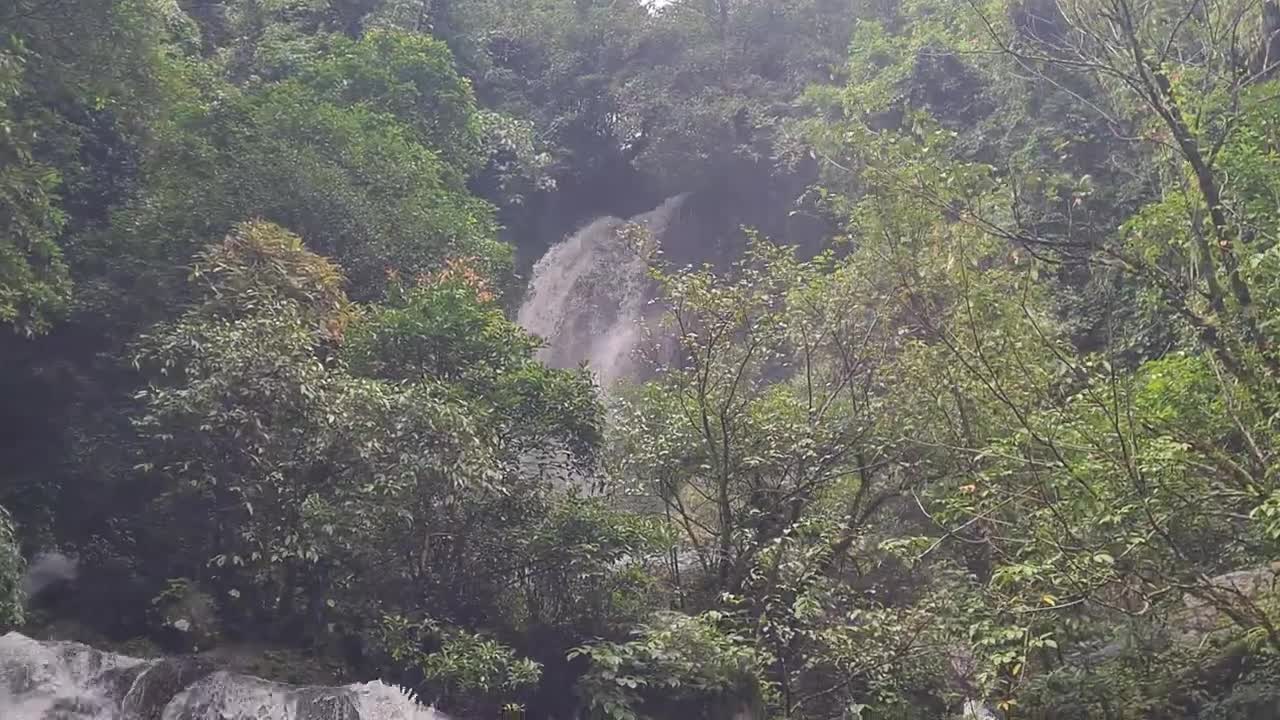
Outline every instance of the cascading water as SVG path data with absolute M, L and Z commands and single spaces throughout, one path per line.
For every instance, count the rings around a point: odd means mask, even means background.
M 550 249 L 534 267 L 527 295 L 518 315 L 519 325 L 548 342 L 539 358 L 555 368 L 575 367 L 585 361 L 603 388 L 634 373 L 634 354 L 642 337 L 650 293 L 650 282 L 644 257 L 628 241 L 625 230 L 628 226 L 642 227 L 650 239 L 646 244 L 658 242 L 687 196 L 678 195 L 668 199 L 653 210 L 626 220 L 606 216 L 595 220 Z
M 100 651 L 78 643 L 37 641 L 14 632 L 0 637 L 0 718 L 7 720 L 448 720 L 444 715 L 421 705 L 405 690 L 376 681 L 337 687 L 297 687 L 214 669 L 208 662 L 196 657 L 142 660 Z

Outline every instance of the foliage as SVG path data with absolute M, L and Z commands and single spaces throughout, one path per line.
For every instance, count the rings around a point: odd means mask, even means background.
M 485 276 L 470 260 L 449 260 L 441 270 L 420 277 L 410 286 L 394 277 L 386 304 L 373 309 L 354 327 L 343 348 L 343 356 L 357 374 L 397 381 L 428 380 L 446 384 L 463 393 L 475 410 L 491 409 L 496 425 L 493 429 L 512 458 L 541 449 L 554 442 L 571 451 L 571 457 L 589 464 L 600 437 L 601 414 L 589 376 L 582 372 L 551 370 L 533 359 L 540 342 L 506 318 Z M 555 465 L 554 457 L 544 461 Z
M 485 271 L 501 269 L 508 253 L 493 240 L 494 227 L 489 206 L 466 193 L 461 175 L 442 161 L 437 151 L 419 143 L 402 123 L 365 105 L 334 105 L 315 89 L 295 80 L 272 85 L 248 94 L 231 88 L 215 101 L 188 108 L 161 151 L 171 160 L 155 169 L 146 200 L 121 215 L 122 230 L 141 228 L 145 237 L 155 237 L 154 246 L 127 244 L 124 250 L 146 262 L 159 262 L 169 248 L 158 239 L 171 236 L 187 243 L 224 232 L 234 223 L 255 216 L 287 226 L 308 239 L 309 247 L 342 263 L 365 298 L 379 289 L 389 268 L 413 274 L 429 271 L 446 256 L 457 254 L 479 258 Z M 121 272 L 137 272 L 133 267 L 123 266 Z
M 529 659 L 516 659 L 513 651 L 495 642 L 469 632 L 446 634 L 439 651 L 426 656 L 422 662 L 424 674 L 431 679 L 443 680 L 464 692 L 477 690 L 484 691 L 496 688 L 511 690 L 536 683 L 540 674 L 540 666 Z
M 270 225 L 252 223 L 238 227 L 226 243 L 205 253 L 206 262 L 197 275 L 210 283 L 204 299 L 180 318 L 143 337 L 137 364 L 151 375 L 151 385 L 138 395 L 145 409 L 134 419 L 148 460 L 137 469 L 160 474 L 169 486 L 157 497 L 177 525 L 168 528 L 193 552 L 202 553 L 219 585 L 251 601 L 249 590 L 286 581 L 285 594 L 294 593 L 289 579 L 302 572 L 307 602 L 331 604 L 332 595 L 354 579 L 344 571 L 346 559 L 361 552 L 361 538 L 400 524 L 391 518 L 423 503 L 471 483 L 488 483 L 493 476 L 490 444 L 463 408 L 436 385 L 406 386 L 348 375 L 343 366 L 324 357 L 323 346 L 333 338 L 346 306 L 339 274 L 331 265 L 301 249 L 298 239 Z M 177 509 L 191 503 L 220 510 L 202 519 L 184 517 Z M 394 436 L 377 429 L 395 427 Z
M 669 591 L 654 573 L 675 545 L 671 528 L 654 518 L 619 510 L 600 500 L 575 495 L 553 502 L 545 519 L 511 541 L 510 549 L 523 557 L 536 558 L 538 563 L 518 570 L 509 615 L 524 628 L 558 628 L 569 643 L 589 635 L 610 636 L 625 631 L 657 607 L 661 607 Z
M 139 635 L 190 611 L 227 636 L 344 651 L 352 674 L 384 673 L 469 716 L 519 703 L 531 716 L 906 718 L 998 711 L 1025 717 L 1237 716 L 1272 702 L 1280 634 L 1273 584 L 1280 528 L 1277 192 L 1279 12 L 1256 0 L 944 0 L 882 1 L 300 0 L 191 2 L 15 0 L 0 11 L 0 323 L 15 330 L 0 341 L 0 495 L 17 522 L 0 515 L 0 624 L 17 622 L 19 545 L 75 548 L 96 591 L 68 609 L 110 635 Z M 681 212 L 653 254 L 652 345 L 641 373 L 602 399 L 587 369 L 548 368 L 539 341 L 512 322 L 514 239 L 524 260 L 594 216 L 631 216 L 686 191 Z
M 340 340 L 353 312 L 344 290 L 345 280 L 339 269 L 330 262 L 306 250 L 299 237 L 262 221 L 252 221 L 236 226 L 220 245 L 215 245 L 199 255 L 192 273 L 193 280 L 204 284 L 207 300 L 200 309 L 205 316 L 230 319 L 256 314 L 281 303 L 297 306 L 315 326 L 318 334 L 330 340 Z
M 401 284 L 394 285 L 388 303 L 362 322 L 359 331 L 350 337 L 346 350 L 353 365 L 369 375 L 406 379 L 428 377 L 471 385 L 482 382 L 482 376 L 509 373 L 526 361 L 538 346 L 538 341 L 507 320 L 481 275 L 464 262 L 457 261 L 440 272 L 424 276 L 408 287 Z
M 732 703 L 734 698 L 747 698 L 754 694 L 756 655 L 744 638 L 724 631 L 719 613 L 710 612 L 695 616 L 671 613 L 658 615 L 635 630 L 635 638 L 624 643 L 597 642 L 574 649 L 569 657 L 587 657 L 592 665 L 581 681 L 581 691 L 595 716 L 612 720 L 629 720 L 650 716 L 646 711 L 646 702 L 696 715 L 705 703 L 719 701 Z
M 0 627 L 22 624 L 23 618 L 23 601 L 21 579 L 24 567 L 11 517 L 7 511 L 0 507 Z
M 447 46 L 442 42 L 426 36 L 380 30 L 367 32 L 358 41 L 338 40 L 314 64 L 301 66 L 296 71 L 303 83 L 338 106 L 360 105 L 394 116 L 411 128 L 415 139 L 423 145 L 435 149 L 445 163 L 455 168 L 464 176 L 471 173 L 484 158 L 480 145 L 479 126 L 480 120 L 469 82 L 458 74 Z
M 1228 182 L 1216 148 L 1257 142 L 1252 97 L 1267 85 L 1240 70 L 1213 30 L 1218 12 L 1247 15 L 1243 5 L 1164 26 L 1177 4 L 1117 2 L 1060 5 L 1042 17 L 1003 3 L 917 6 L 891 22 L 863 21 L 847 90 L 814 98 L 840 104 L 841 124 L 812 123 L 812 141 L 830 160 L 832 178 L 847 190 L 833 205 L 848 214 L 857 245 L 852 263 L 886 265 L 900 278 L 890 294 L 906 321 L 900 332 L 914 339 L 896 364 L 887 404 L 896 409 L 920 408 L 902 441 L 925 452 L 930 503 L 920 505 L 944 541 L 955 537 L 972 547 L 955 549 L 995 611 L 994 624 L 975 623 L 976 647 L 992 665 L 989 688 L 1009 706 L 1039 668 L 1074 667 L 1057 649 L 1107 625 L 1089 612 L 1158 613 L 1172 624 L 1189 623 L 1175 599 L 1229 616 L 1240 634 L 1272 637 L 1270 611 L 1247 592 L 1223 589 L 1222 572 L 1265 562 L 1271 552 L 1249 520 L 1267 517 L 1273 414 L 1270 344 L 1253 314 L 1272 279 L 1242 269 L 1263 266 L 1267 243 L 1237 244 L 1262 217 L 1248 214 L 1250 189 Z M 1108 134 L 1134 132 L 1113 158 L 1088 152 L 1092 139 L 1020 106 L 1032 102 L 1070 102 Z M 1008 146 L 988 133 L 987 118 L 998 119 L 1002 130 L 1027 122 L 1057 148 Z M 1134 328 L 1128 304 L 1171 325 L 1174 334 L 1155 352 Z M 1094 182 L 1128 191 L 1114 175 L 1132 152 L 1141 158 L 1122 169 L 1146 189 L 1119 205 L 1094 197 Z M 1044 85 L 1006 94 L 996 77 L 1024 72 Z M 1203 66 L 1176 65 L 1174 47 L 1210 48 Z M 959 113 L 946 85 L 966 87 L 980 102 Z M 1106 330 L 1101 336 L 1072 337 L 1083 312 Z M 1080 277 L 1088 277 L 1103 306 L 1081 305 Z
M 301 239 L 269 223 L 253 221 L 237 225 L 227 239 L 204 250 L 192 275 L 193 302 L 182 315 L 141 337 L 136 363 L 149 380 L 134 418 L 138 456 L 134 492 L 149 493 L 148 519 L 134 530 L 165 541 L 166 557 L 149 561 L 174 576 L 182 572 L 212 588 L 227 614 L 276 616 L 299 632 L 317 632 L 337 619 L 357 625 L 372 612 L 403 613 L 425 597 L 451 623 L 464 622 L 482 597 L 502 629 L 591 623 L 602 606 L 639 604 L 643 583 L 635 571 L 652 553 L 654 529 L 610 515 L 590 502 L 553 498 L 543 477 L 557 467 L 588 468 L 599 412 L 589 381 L 582 373 L 550 370 L 531 361 L 535 343 L 499 313 L 479 276 L 457 261 L 378 308 L 355 309 L 342 291 L 345 282 L 338 268 L 302 247 Z M 535 666 L 461 625 L 437 637 L 403 638 L 388 651 L 456 703 L 477 693 L 509 693 L 536 681 Z M 562 449 L 542 461 L 527 455 L 550 441 Z
M 401 615 L 382 618 L 382 633 L 388 654 L 396 661 L 420 671 L 425 682 L 439 689 L 443 694 L 478 693 L 508 697 L 513 693 L 538 682 L 542 666 L 527 658 L 519 658 L 512 649 L 492 639 L 456 628 L 443 627 L 433 619 L 413 623 Z M 422 651 L 421 645 L 429 639 L 437 648 L 431 652 Z
M 843 314 L 823 272 L 830 257 L 799 264 L 789 251 L 758 242 L 729 278 L 720 278 L 706 268 L 666 276 L 672 330 L 680 345 L 677 361 L 635 401 L 619 404 L 616 444 L 620 478 L 636 492 L 659 497 L 685 534 L 684 541 L 696 551 L 700 569 L 718 591 L 737 592 L 757 555 L 803 517 L 810 505 L 822 502 L 829 490 L 844 483 L 875 455 L 874 443 L 869 442 L 866 391 L 874 370 L 860 358 L 871 319 Z M 848 510 L 851 525 L 867 509 L 856 502 Z M 871 501 L 878 490 L 864 486 L 863 495 Z M 860 481 L 869 485 L 872 477 L 864 473 Z
M 164 48 L 180 29 L 147 0 L 78 3 L 74 13 L 59 13 L 52 3 L 18 0 L 4 10 L 5 37 L 0 42 L 0 154 L 4 169 L 0 174 L 0 321 L 26 335 L 45 333 L 68 309 L 72 277 L 65 256 L 65 232 L 104 218 L 104 205 L 120 197 L 130 173 L 127 142 L 156 115 L 147 105 L 166 94 L 160 72 Z M 96 162 L 77 162 L 92 156 Z
M 32 150 L 37 131 L 34 124 L 18 117 L 13 106 L 21 87 L 20 80 L 25 54 L 22 45 L 12 48 L 0 48 L 0 152 L 5 170 L 0 176 L 0 222 L 3 226 L 3 241 L 0 245 L 0 321 L 28 334 L 45 331 L 65 304 L 69 288 L 69 277 L 56 239 L 65 221 L 55 192 L 61 180 L 56 169 L 40 163 L 33 157 Z
M 673 560 L 673 578 L 681 595 L 699 606 L 717 604 L 734 610 L 726 621 L 757 653 L 759 681 L 772 688 L 766 703 L 775 713 L 825 715 L 853 705 L 884 710 L 902 701 L 904 688 L 929 684 L 909 669 L 924 666 L 925 647 L 945 641 L 946 630 L 909 573 L 888 576 L 897 560 L 872 542 L 880 522 L 900 507 L 904 490 L 902 466 L 914 461 L 893 444 L 893 418 L 880 426 L 882 377 L 894 343 L 882 298 L 868 299 L 863 273 L 827 254 L 802 263 L 791 251 L 757 239 L 731 274 L 719 275 L 707 268 L 661 273 L 678 354 L 654 381 L 616 401 L 611 451 L 619 493 L 653 497 L 687 549 Z

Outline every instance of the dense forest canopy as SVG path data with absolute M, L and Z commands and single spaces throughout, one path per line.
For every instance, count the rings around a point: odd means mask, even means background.
M 599 718 L 1275 718 L 1280 700 L 1280 276 L 1280 6 L 1269 0 L 7 0 L 0 20 L 0 628 L 173 654 L 257 641 L 304 652 L 339 679 L 388 678 L 458 717 Z M 589 367 L 548 367 L 542 341 L 512 320 L 538 257 L 596 217 L 633 216 L 678 197 L 680 232 L 618 223 L 617 234 L 647 266 L 651 305 L 632 377 L 601 387 Z M 79 568 L 56 582 L 23 582 L 24 570 L 55 554 Z

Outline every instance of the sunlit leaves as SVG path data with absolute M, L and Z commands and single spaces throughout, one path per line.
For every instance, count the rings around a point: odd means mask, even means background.
M 513 649 L 492 638 L 443 624 L 431 618 L 414 622 L 401 615 L 382 616 L 379 638 L 384 650 L 398 663 L 421 672 L 426 681 L 449 697 L 483 694 L 506 697 L 537 684 L 541 675 L 541 664 L 527 658 L 519 657 Z M 435 645 L 434 651 L 424 651 L 423 646 Z
M 38 124 L 24 117 L 20 107 L 26 51 L 20 43 L 15 48 L 0 44 L 0 239 L 0 324 L 9 325 L 17 332 L 28 335 L 44 333 L 64 310 L 70 291 L 70 279 L 58 240 L 66 219 L 57 191 L 62 180 L 57 169 L 40 162 L 33 154 L 40 132 Z

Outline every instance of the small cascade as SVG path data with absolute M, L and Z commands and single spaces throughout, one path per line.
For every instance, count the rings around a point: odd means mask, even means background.
M 439 713 L 432 708 L 421 705 L 411 692 L 397 685 L 388 685 L 376 680 L 371 682 L 347 687 L 352 691 L 354 702 L 360 718 L 374 718 L 392 720 L 449 720 L 444 715 Z
M 406 690 L 377 681 L 336 687 L 302 687 L 273 682 L 250 676 L 217 670 L 200 657 L 181 657 L 147 661 L 101 651 L 78 643 L 34 640 L 14 632 L 0 637 L 0 719 L 15 720 L 449 720 L 445 715 L 422 705 Z
M 668 199 L 652 211 L 624 220 L 610 216 L 596 219 L 549 250 L 534 267 L 527 295 L 518 315 L 518 324 L 547 342 L 539 357 L 553 367 L 570 368 L 585 362 L 604 388 L 635 373 L 634 352 L 642 338 L 652 287 L 643 253 L 659 244 L 667 228 L 687 198 L 681 194 Z M 627 228 L 642 227 L 648 237 L 636 248 Z
M 0 638 L 0 716 L 8 720 L 115 720 L 120 717 L 120 709 L 135 680 L 149 666 L 146 661 L 105 653 L 77 643 L 36 641 L 16 633 L 10 633 Z

